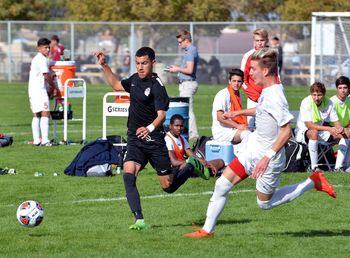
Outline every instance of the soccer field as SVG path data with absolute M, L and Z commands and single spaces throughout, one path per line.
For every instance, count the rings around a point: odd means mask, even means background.
M 95 178 L 67 177 L 62 173 L 83 145 L 64 145 L 49 147 L 34 147 L 24 143 L 31 139 L 31 116 L 25 83 L 0 83 L 0 132 L 14 135 L 14 145 L 0 149 L 0 167 L 17 168 L 17 174 L 0 176 L 0 229 L 0 257 L 331 257 L 349 257 L 350 249 L 350 224 L 349 219 L 350 179 L 348 175 L 330 173 L 326 176 L 336 187 L 338 199 L 333 199 L 325 194 L 312 190 L 293 202 L 269 211 L 260 210 L 256 204 L 254 180 L 248 179 L 233 189 L 226 207 L 219 220 L 214 238 L 202 239 L 190 239 L 182 237 L 182 234 L 192 232 L 192 223 L 201 226 L 204 222 L 207 205 L 215 182 L 214 177 L 207 181 L 192 177 L 175 193 L 171 195 L 164 193 L 159 186 L 158 179 L 152 168 L 148 166 L 139 176 L 138 183 L 146 222 L 150 224 L 151 228 L 142 232 L 129 231 L 128 226 L 134 221 L 126 200 L 121 174 L 113 177 Z M 102 135 L 102 96 L 111 89 L 105 85 L 88 85 L 87 108 L 87 140 L 91 142 Z M 211 104 L 216 92 L 224 86 L 202 86 L 196 94 L 195 107 L 200 134 L 210 136 L 211 114 Z M 17 222 L 16 215 L 17 206 L 23 201 L 31 199 L 40 201 L 46 211 L 43 224 L 35 228 L 24 228 Z M 297 110 L 302 98 L 308 94 L 308 87 L 285 87 L 291 110 Z M 108 120 L 108 134 L 126 134 L 125 119 L 112 118 Z M 282 174 L 281 185 L 290 184 L 303 180 L 309 175 L 305 173 Z M 69 125 L 69 140 L 81 141 L 81 123 L 72 121 Z M 81 113 L 80 100 L 73 100 L 72 105 L 75 117 L 79 117 Z M 167 86 L 169 95 L 177 96 L 177 86 Z M 58 140 L 63 138 L 61 120 L 57 128 Z M 44 172 L 44 177 L 34 177 L 35 170 Z M 61 176 L 53 176 L 53 172 L 58 172 Z M 51 136 L 53 127 L 51 122 Z

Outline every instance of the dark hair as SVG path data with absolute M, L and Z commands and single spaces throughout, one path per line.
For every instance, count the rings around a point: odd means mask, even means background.
M 348 86 L 350 89 L 350 81 L 348 77 L 344 76 L 340 76 L 339 79 L 338 77 L 335 83 L 336 87 L 338 87 L 340 85 L 344 84 Z
M 51 40 L 54 40 L 58 42 L 59 44 L 59 37 L 57 35 L 53 35 L 51 38 Z
M 275 36 L 271 39 L 278 41 L 279 41 L 279 38 L 276 36 Z
M 244 79 L 244 75 L 243 71 L 237 68 L 233 68 L 229 73 L 229 80 L 231 80 L 231 79 L 234 75 L 236 76 L 240 76 L 242 80 Z
M 152 61 L 155 60 L 155 53 L 153 49 L 149 47 L 140 47 L 142 48 L 138 49 L 135 55 L 137 57 L 148 56 Z
M 51 41 L 49 39 L 45 38 L 40 38 L 37 43 L 38 48 L 40 46 L 50 45 Z
M 321 92 L 324 96 L 326 93 L 326 89 L 324 84 L 320 82 L 317 82 L 313 83 L 310 87 L 310 93 L 317 92 Z
M 175 114 L 171 117 L 170 122 L 171 125 L 174 124 L 175 120 L 180 120 L 184 121 L 184 119 L 182 115 L 178 114 Z

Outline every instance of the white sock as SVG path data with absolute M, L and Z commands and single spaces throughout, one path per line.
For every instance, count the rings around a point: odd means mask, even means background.
M 343 165 L 345 169 L 349 167 L 350 167 L 350 139 L 346 139 L 347 148 L 348 148 L 345 156 Z
M 48 137 L 49 127 L 49 118 L 47 117 L 41 117 L 40 124 L 41 133 L 42 139 L 42 143 L 48 143 L 49 141 Z
M 277 190 L 269 201 L 261 201 L 257 198 L 258 205 L 263 209 L 270 209 L 282 204 L 290 202 L 296 198 L 300 196 L 305 192 L 314 188 L 314 182 L 309 178 L 307 178 L 307 179 L 297 184 L 284 186 L 283 188 Z
M 222 176 L 216 181 L 215 185 L 214 192 L 210 200 L 207 211 L 205 224 L 204 224 L 203 228 L 206 232 L 210 233 L 214 232 L 215 226 L 218 218 L 225 206 L 227 200 L 227 196 L 230 191 L 233 187 L 233 184 L 227 179 L 223 176 Z
M 318 160 L 318 142 L 317 140 L 313 140 L 309 139 L 308 146 L 310 157 L 311 164 L 311 168 L 314 169 L 316 166 L 317 168 Z
M 346 139 L 342 138 L 343 139 L 340 139 L 338 146 L 337 156 L 335 165 L 335 169 L 337 169 L 343 167 L 344 167 L 344 162 L 345 156 L 347 152 L 348 148 L 348 141 L 347 143 Z
M 33 117 L 32 122 L 32 128 L 33 140 L 33 144 L 39 144 L 40 142 L 40 118 L 38 117 Z

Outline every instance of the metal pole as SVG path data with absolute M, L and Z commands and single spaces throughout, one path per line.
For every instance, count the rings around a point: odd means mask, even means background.
M 12 82 L 12 50 L 11 28 L 11 21 L 9 21 L 7 22 L 8 46 L 8 69 L 8 82 Z

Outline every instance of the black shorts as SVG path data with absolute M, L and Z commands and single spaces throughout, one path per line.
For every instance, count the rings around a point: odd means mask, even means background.
M 141 165 L 141 170 L 146 166 L 148 161 L 156 171 L 159 176 L 172 174 L 171 162 L 169 157 L 168 152 L 164 138 L 165 134 L 164 132 L 155 130 L 151 133 L 148 140 L 144 139 L 140 139 L 136 137 L 136 135 L 128 132 L 127 152 L 125 157 L 124 162 L 133 161 Z

